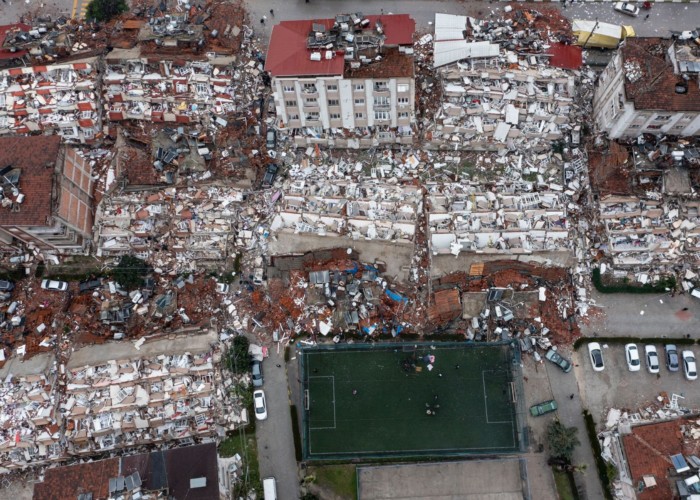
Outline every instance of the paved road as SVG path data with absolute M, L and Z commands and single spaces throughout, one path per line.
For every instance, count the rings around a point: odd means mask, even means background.
M 700 326 L 700 299 L 693 298 L 687 294 L 671 297 L 667 294 L 601 294 L 593 290 L 591 296 L 601 308 L 602 314 L 595 314 L 589 318 L 588 324 L 582 324 L 583 335 L 620 336 L 659 337 L 679 338 L 687 334 L 697 337 Z
M 582 413 L 581 401 L 578 395 L 579 393 L 577 379 L 573 372 L 564 373 L 550 362 L 545 363 L 551 386 L 552 394 L 558 405 L 558 415 L 561 422 L 568 427 L 576 427 L 578 431 L 578 437 L 581 443 L 574 451 L 573 463 L 576 465 L 587 464 L 586 471 L 582 474 L 575 474 L 576 481 L 583 498 L 593 500 L 604 498 L 601 484 L 598 477 L 592 451 L 589 442 Z M 575 395 L 573 400 L 569 398 L 571 394 Z
M 264 361 L 264 387 L 268 409 L 268 419 L 258 423 L 256 431 L 261 478 L 272 476 L 276 478 L 279 500 L 297 500 L 299 496 L 299 484 L 295 454 L 290 413 L 287 377 L 283 357 L 277 354 L 276 349 L 270 348 L 271 355 Z

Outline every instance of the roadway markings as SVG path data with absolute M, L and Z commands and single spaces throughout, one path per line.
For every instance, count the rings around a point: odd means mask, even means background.
M 73 0 L 73 3 L 71 15 L 72 18 L 84 19 L 86 14 L 87 7 L 91 0 Z

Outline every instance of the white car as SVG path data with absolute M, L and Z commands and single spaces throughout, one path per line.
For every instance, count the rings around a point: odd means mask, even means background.
M 230 285 L 229 285 L 225 283 L 218 283 L 217 281 L 216 286 L 216 292 L 220 294 L 226 294 L 228 293 L 230 289 Z
M 682 354 L 683 365 L 686 379 L 691 380 L 697 380 L 697 370 L 695 357 L 692 351 L 684 350 Z
M 265 420 L 267 417 L 267 412 L 265 395 L 263 390 L 256 390 L 253 394 L 255 416 L 257 420 Z
M 614 9 L 618 12 L 635 17 L 638 16 L 640 9 L 635 5 L 631 3 L 625 2 L 616 2 L 614 5 Z
M 68 283 L 63 281 L 52 280 L 44 279 L 41 283 L 41 288 L 46 290 L 57 291 L 66 291 L 68 288 Z
M 644 347 L 647 366 L 649 373 L 654 374 L 658 374 L 660 369 L 659 357 L 655 346 L 651 345 L 646 345 Z
M 604 364 L 601 347 L 599 343 L 595 342 L 588 343 L 588 349 L 594 371 L 604 371 Z
M 641 367 L 641 363 L 638 349 L 636 344 L 631 343 L 625 345 L 626 359 L 629 371 L 639 371 Z

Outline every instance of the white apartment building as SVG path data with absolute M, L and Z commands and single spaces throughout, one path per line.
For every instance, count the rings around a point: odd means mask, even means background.
M 415 103 L 414 67 L 412 41 L 416 22 L 407 15 L 363 16 L 359 14 L 339 15 L 335 19 L 284 21 L 274 27 L 268 51 L 265 68 L 271 76 L 276 108 L 278 128 L 291 134 L 298 145 L 323 144 L 338 147 L 369 147 L 382 143 L 412 143 Z
M 681 136 L 696 136 L 700 130 L 700 90 L 698 80 L 700 73 L 700 49 L 693 41 L 669 40 L 658 38 L 629 38 L 617 52 L 599 78 L 593 102 L 595 123 L 598 130 L 607 133 L 610 138 L 623 138 L 636 137 L 643 133 L 666 134 Z

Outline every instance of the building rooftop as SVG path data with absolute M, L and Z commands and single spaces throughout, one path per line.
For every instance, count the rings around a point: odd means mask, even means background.
M 332 29 L 341 25 L 337 19 L 320 19 L 316 20 L 304 20 L 282 21 L 273 28 L 264 69 L 276 77 L 287 76 L 322 76 L 343 75 L 345 66 L 345 56 L 348 51 L 348 37 L 335 34 Z M 361 20 L 352 31 L 357 38 L 349 45 L 358 46 L 361 42 L 359 33 L 372 39 L 367 42 L 372 43 L 374 38 L 382 39 L 381 45 L 391 47 L 412 44 L 415 27 L 415 21 L 407 14 L 372 16 L 363 16 L 359 14 L 348 16 L 338 16 L 338 18 L 347 18 L 347 24 L 353 23 L 354 19 Z M 311 55 L 316 47 L 313 43 L 312 33 L 323 33 L 322 38 L 330 43 L 318 47 L 319 60 L 312 60 Z M 333 50 L 322 50 L 330 45 Z M 374 35 L 366 35 L 372 31 Z
M 35 484 L 33 500 L 51 500 L 59 498 L 66 499 L 77 499 L 79 494 L 91 493 L 93 498 L 97 499 L 108 498 L 109 478 L 119 476 L 120 464 L 120 458 L 109 459 L 63 467 L 46 469 L 43 482 Z
M 4 173 L 0 180 L 0 191 L 3 195 L 0 201 L 0 218 L 2 225 L 44 225 L 52 213 L 51 199 L 54 168 L 59 151 L 61 136 L 14 136 L 0 138 L 0 172 Z
M 683 42 L 657 38 L 629 38 L 621 48 L 623 68 L 625 75 L 625 93 L 628 100 L 633 101 L 636 110 L 689 111 L 700 111 L 700 87 L 691 80 L 687 82 L 680 73 L 674 72 L 674 67 L 669 57 L 669 52 L 676 56 L 675 50 L 686 47 Z M 685 88 L 685 92 L 678 92 L 679 83 Z M 684 71 L 685 75 L 693 71 Z M 699 72 L 695 69 L 694 73 Z

